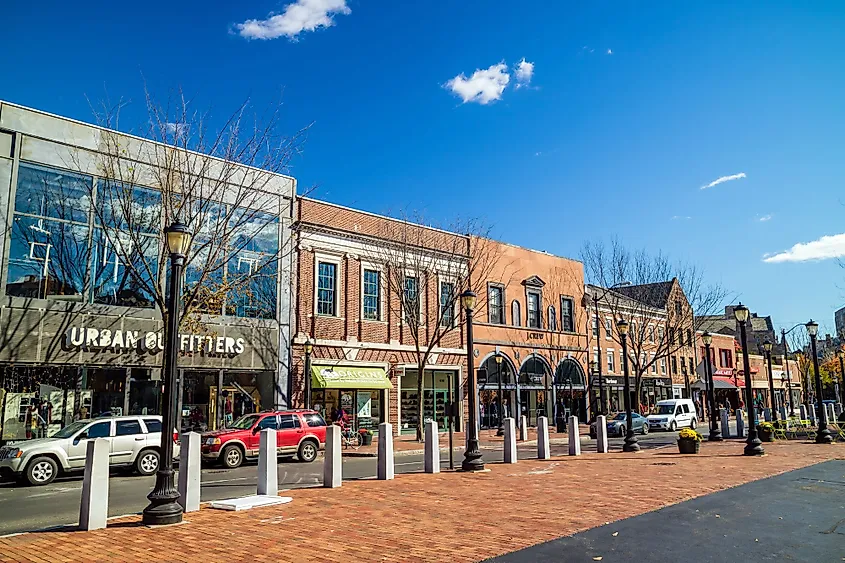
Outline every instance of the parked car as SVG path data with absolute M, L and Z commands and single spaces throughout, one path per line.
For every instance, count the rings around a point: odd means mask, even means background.
M 692 400 L 688 399 L 674 399 L 659 401 L 657 403 L 655 412 L 647 417 L 649 426 L 651 430 L 663 430 L 674 431 L 679 428 L 686 427 L 695 429 L 697 425 L 697 416 L 695 405 Z
M 248 414 L 241 417 L 228 428 L 203 434 L 201 452 L 204 460 L 219 463 L 228 468 L 237 468 L 246 459 L 259 457 L 260 431 L 267 428 L 277 430 L 277 454 L 282 455 L 296 455 L 301 462 L 313 462 L 317 457 L 319 450 L 324 449 L 326 436 L 326 422 L 320 414 L 311 410 L 285 410 Z
M 61 429 L 51 437 L 30 440 L 4 446 L 0 450 L 0 473 L 34 485 L 48 485 L 60 474 L 84 470 L 88 440 L 103 438 L 109 441 L 111 467 L 132 467 L 140 475 L 153 475 L 159 468 L 162 420 L 160 416 L 144 415 L 136 416 L 102 417 L 74 422 Z M 174 431 L 174 456 L 178 458 L 179 450 L 177 435 Z
M 621 412 L 616 414 L 613 418 L 607 420 L 606 427 L 608 436 L 617 436 L 624 437 L 627 429 L 627 417 L 625 412 Z M 646 418 L 635 412 L 632 412 L 632 427 L 635 432 L 639 432 L 643 434 L 648 434 L 649 428 Z M 596 422 L 593 422 L 590 426 L 590 437 L 594 439 L 597 438 Z

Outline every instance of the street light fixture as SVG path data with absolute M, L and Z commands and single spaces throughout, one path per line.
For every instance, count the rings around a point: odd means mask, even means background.
M 175 409 L 177 398 L 175 391 L 178 354 L 176 343 L 180 316 L 183 271 L 192 236 L 186 224 L 176 221 L 166 228 L 164 232 L 171 262 L 165 334 L 165 349 L 163 371 L 164 379 L 162 425 L 160 449 L 161 457 L 153 491 L 147 497 L 151 503 L 143 510 L 142 522 L 147 525 L 164 525 L 182 522 L 183 510 L 178 502 L 179 494 L 174 484 L 174 475 L 173 462 Z
M 476 304 L 477 296 L 472 290 L 468 289 L 461 294 L 461 304 L 465 311 L 467 328 L 466 338 L 467 342 L 467 380 L 469 385 L 468 394 L 468 405 L 469 417 L 467 429 L 467 445 L 462 463 L 462 470 L 475 472 L 484 470 L 484 465 L 478 442 L 478 438 L 476 392 L 476 376 L 474 366 L 474 345 L 472 327 L 473 329 L 473 310 Z
M 498 399 L 499 403 L 497 411 L 498 423 L 497 436 L 504 436 L 504 430 L 503 424 L 504 412 L 503 388 L 502 381 L 502 363 L 503 359 L 497 350 L 495 357 L 495 361 L 497 365 L 497 369 Z
M 714 385 L 710 348 L 712 343 L 713 338 L 709 331 L 705 331 L 702 336 L 702 340 L 705 345 L 705 350 L 706 354 L 705 361 L 705 375 L 708 385 L 708 394 L 707 398 L 709 411 L 709 422 L 710 430 L 708 438 L 709 441 L 722 441 L 721 432 L 716 420 L 716 409 Z
M 763 348 L 766 353 L 767 358 L 768 376 L 769 381 L 770 401 L 771 416 L 773 421 L 778 422 L 777 400 L 774 393 L 773 375 L 771 358 L 772 344 L 768 339 L 763 344 Z
M 305 388 L 305 408 L 308 409 L 312 408 L 312 398 L 311 363 L 311 356 L 313 349 L 313 342 L 308 338 L 303 346 L 305 354 L 304 368 Z
M 761 441 L 758 436 L 757 426 L 756 411 L 753 406 L 753 398 L 750 365 L 747 342 L 746 325 L 749 315 L 749 309 L 740 303 L 734 310 L 735 318 L 740 326 L 741 342 L 746 392 L 746 399 L 745 403 L 749 421 L 748 426 L 748 435 L 744 451 L 744 455 L 763 455 L 764 451 Z
M 630 390 L 630 382 L 628 365 L 627 344 L 627 336 L 629 328 L 629 324 L 623 319 L 619 319 L 616 324 L 618 332 L 621 338 L 622 350 L 622 357 L 624 381 L 624 404 L 626 412 L 626 434 L 623 447 L 623 452 L 639 452 L 640 448 L 637 439 L 634 434 L 633 427 L 631 403 Z
M 821 381 L 819 368 L 816 342 L 818 331 L 818 324 L 811 319 L 805 326 L 810 337 L 816 388 L 817 407 L 819 424 L 819 429 L 815 441 L 819 444 L 828 444 L 832 443 L 832 437 L 827 425 L 827 418 L 823 402 L 823 390 Z
M 607 414 L 604 385 L 604 381 L 602 371 L 602 365 L 601 361 L 602 357 L 601 340 L 600 335 L 602 323 L 600 321 L 598 310 L 598 306 L 599 300 L 604 298 L 607 293 L 615 289 L 632 285 L 630 281 L 624 280 L 604 289 L 600 296 L 597 291 L 593 296 L 594 310 L 596 329 L 596 341 L 597 353 L 599 360 L 597 364 L 598 368 L 599 400 L 600 407 L 596 410 L 596 414 Z

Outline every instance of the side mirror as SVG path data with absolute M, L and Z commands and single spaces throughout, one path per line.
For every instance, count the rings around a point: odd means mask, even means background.
M 87 439 L 87 432 L 83 432 L 77 436 L 73 441 L 73 445 L 78 445 L 82 440 Z
M 258 426 L 256 426 L 252 431 L 253 434 L 255 434 L 259 433 L 262 429 Z

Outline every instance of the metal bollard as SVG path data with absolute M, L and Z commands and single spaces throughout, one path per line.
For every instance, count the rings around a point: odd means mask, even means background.
M 342 486 L 342 467 L 341 444 L 341 430 L 339 426 L 332 424 L 327 427 L 326 434 L 326 447 L 323 466 L 323 486 L 327 488 L 336 488 Z
M 198 511 L 200 506 L 201 484 L 201 434 L 194 432 L 187 432 L 182 435 L 180 443 L 180 458 L 178 474 L 178 482 L 179 502 L 185 513 Z
M 257 495 L 278 496 L 277 444 L 277 430 L 267 428 L 260 431 Z
M 440 461 L 439 438 L 436 421 L 431 420 L 425 423 L 425 448 L 424 469 L 425 473 L 440 473 Z
M 803 420 L 807 420 L 807 409 L 806 405 L 802 404 L 800 405 L 799 406 L 799 411 L 800 419 Z
M 720 409 L 721 417 L 721 433 L 722 437 L 726 439 L 731 437 L 729 421 L 729 414 L 727 409 Z
M 597 446 L 598 453 L 608 453 L 608 443 L 606 421 L 606 417 L 603 415 L 598 415 L 596 422 Z
M 79 529 L 87 531 L 105 528 L 108 515 L 109 477 L 109 465 L 110 445 L 109 440 L 102 438 L 88 440 L 86 448 L 86 458 L 79 519 Z
M 392 424 L 388 423 L 379 423 L 378 448 L 378 459 L 377 478 L 380 480 L 390 480 L 394 479 L 394 454 L 393 447 Z
M 538 417 L 537 430 L 538 459 L 550 459 L 550 454 L 549 432 L 548 423 L 548 418 L 540 416 L 542 417 Z
M 505 464 L 512 464 L 517 462 L 516 431 L 514 418 L 503 418 L 504 434 L 504 448 L 503 455 Z
M 521 441 L 528 441 L 528 424 L 526 416 L 520 416 L 519 439 Z
M 737 436 L 740 438 L 745 437 L 745 421 L 743 416 L 743 412 L 741 409 L 737 409 L 736 414 Z
M 569 456 L 576 456 L 581 454 L 579 430 L 579 421 L 576 416 L 569 417 L 568 430 L 569 452 Z

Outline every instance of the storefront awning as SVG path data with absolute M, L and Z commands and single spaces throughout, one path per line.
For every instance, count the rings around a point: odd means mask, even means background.
M 369 367 L 327 366 L 312 366 L 312 387 L 317 388 L 354 389 L 392 389 L 393 387 L 383 368 Z
M 719 386 L 719 382 L 730 384 L 731 388 L 738 388 L 736 387 L 745 388 L 745 383 L 744 378 L 737 377 L 736 380 L 732 377 L 726 377 L 714 376 L 714 389 L 725 388 Z
M 732 383 L 727 381 L 726 378 L 720 378 L 714 377 L 714 381 L 713 384 L 714 390 L 725 389 L 737 389 Z M 690 386 L 694 389 L 700 389 L 702 390 L 706 388 L 705 381 L 700 380 Z

